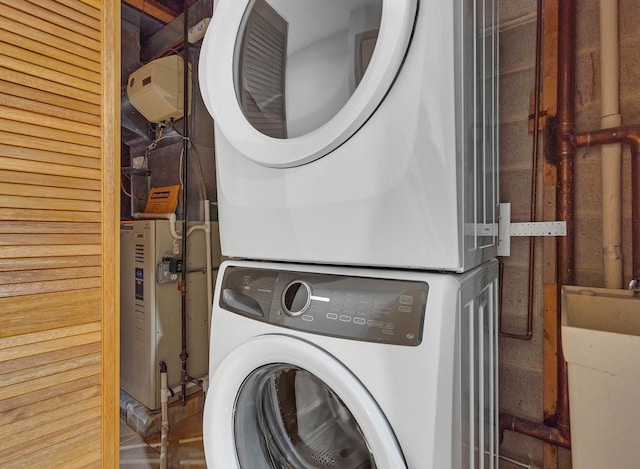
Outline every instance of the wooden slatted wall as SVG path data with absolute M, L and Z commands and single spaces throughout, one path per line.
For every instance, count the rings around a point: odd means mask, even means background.
M 119 76 L 119 2 L 96 0 L 0 0 L 0 467 L 116 467 L 118 423 L 117 312 L 117 261 L 116 213 L 118 191 L 114 189 L 117 167 L 114 155 L 119 154 L 117 104 Z

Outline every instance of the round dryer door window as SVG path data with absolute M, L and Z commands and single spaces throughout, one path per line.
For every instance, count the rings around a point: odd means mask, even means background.
M 215 371 L 206 397 L 203 425 L 205 454 L 209 466 L 230 469 L 325 469 L 392 469 L 407 468 L 396 438 L 379 406 L 354 374 L 327 352 L 305 341 L 282 335 L 262 335 L 242 344 L 226 355 Z
M 256 461 L 265 461 L 268 467 L 281 467 L 329 469 L 346 468 L 372 469 L 376 467 L 375 461 L 359 427 L 350 411 L 340 399 L 326 384 L 310 373 L 300 368 L 281 364 L 266 365 L 253 372 L 244 383 L 236 403 L 235 426 L 234 432 L 239 463 L 241 468 L 256 469 Z
M 204 100 L 218 127 L 234 147 L 245 156 L 263 165 L 274 167 L 291 167 L 307 163 L 327 154 L 350 138 L 374 112 L 388 91 L 399 70 L 407 50 L 415 19 L 417 0 L 219 0 L 203 45 L 200 61 L 200 84 Z

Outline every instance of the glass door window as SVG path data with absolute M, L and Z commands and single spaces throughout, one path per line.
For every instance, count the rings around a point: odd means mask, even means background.
M 236 95 L 245 116 L 252 126 L 264 134 L 276 138 L 294 138 L 313 132 L 333 118 L 344 106 L 354 93 L 364 74 L 374 52 L 382 18 L 382 0 L 255 0 L 247 7 L 236 46 L 235 69 Z
M 275 168 L 289 168 L 309 163 L 328 154 L 349 139 L 366 121 L 382 102 L 400 69 L 410 41 L 417 9 L 417 0 L 219 0 L 201 50 L 199 73 L 202 96 L 221 133 L 240 154 L 259 164 Z
M 270 364 L 257 369 L 244 382 L 237 397 L 235 408 L 234 429 L 238 459 L 241 468 L 252 469 L 261 468 L 324 469 L 372 469 L 376 467 L 371 451 L 358 424 L 349 410 L 332 389 L 311 373 L 295 366 L 283 364 Z

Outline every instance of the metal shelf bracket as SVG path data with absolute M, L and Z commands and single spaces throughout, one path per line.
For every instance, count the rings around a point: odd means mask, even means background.
M 566 236 L 566 221 L 540 222 L 516 223 L 511 223 L 511 203 L 501 203 L 500 208 L 498 230 L 498 256 L 510 256 L 511 250 L 511 237 L 518 236 Z

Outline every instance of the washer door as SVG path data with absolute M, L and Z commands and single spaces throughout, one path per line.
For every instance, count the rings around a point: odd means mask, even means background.
M 265 335 L 252 340 L 238 347 L 225 358 L 215 373 L 205 402 L 204 421 L 204 442 L 207 464 L 211 467 L 253 469 L 289 468 L 294 469 L 321 468 L 398 469 L 406 466 L 394 434 L 377 404 L 356 377 L 332 356 L 319 348 L 301 340 L 281 335 Z
M 375 110 L 389 89 L 398 72 L 407 50 L 415 19 L 417 0 L 219 0 L 205 38 L 200 57 L 200 85 L 204 101 L 219 128 L 234 147 L 242 154 L 260 164 L 271 167 L 293 167 L 318 159 L 339 146 L 358 130 Z

